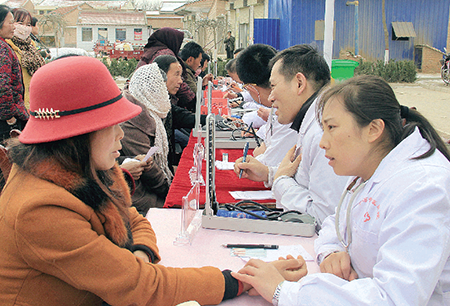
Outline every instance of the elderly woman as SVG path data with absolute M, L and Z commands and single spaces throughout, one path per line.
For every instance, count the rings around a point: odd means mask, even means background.
M 154 32 L 149 38 L 147 43 L 144 48 L 144 53 L 137 66 L 137 68 L 143 65 L 151 63 L 157 56 L 164 55 L 171 55 L 176 57 L 181 64 L 183 69 L 183 76 L 186 72 L 186 69 L 181 59 L 178 55 L 182 44 L 183 43 L 184 33 L 175 29 L 167 27 L 164 27 Z M 184 107 L 192 111 L 195 111 L 195 103 L 196 95 L 189 87 L 187 83 L 183 82 L 175 95 L 178 97 L 177 105 Z
M 19 129 L 23 128 L 28 118 L 28 114 L 25 108 L 23 100 L 23 87 L 19 61 L 14 52 L 5 40 L 13 38 L 15 28 L 14 17 L 9 7 L 0 4 L 0 141 L 9 138 L 11 129 L 15 128 Z
M 169 168 L 168 159 L 169 148 L 167 135 L 163 122 L 171 108 L 167 88 L 161 72 L 156 63 L 152 63 L 141 67 L 133 74 L 128 89 L 124 91 L 124 96 L 130 101 L 142 108 L 141 114 L 123 123 L 121 126 L 124 131 L 121 154 L 124 156 L 135 156 L 146 153 L 151 147 L 156 146 L 159 150 L 153 155 L 152 160 L 145 162 L 135 162 L 141 169 L 141 175 L 134 174 L 136 189 L 132 198 L 133 204 L 141 214 L 145 215 L 150 207 L 162 207 L 170 185 L 173 175 Z M 127 167 L 127 164 L 122 164 L 122 167 Z

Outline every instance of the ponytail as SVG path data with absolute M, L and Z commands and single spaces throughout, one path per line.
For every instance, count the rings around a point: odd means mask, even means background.
M 430 144 L 430 148 L 427 152 L 413 159 L 421 159 L 426 158 L 432 155 L 437 148 L 450 162 L 450 154 L 444 142 L 428 120 L 416 110 L 411 108 L 406 111 L 404 109 L 408 107 L 401 106 L 402 111 L 401 112 L 402 118 L 406 119 L 405 125 L 403 129 L 402 140 L 409 136 L 417 126 L 423 138 L 427 140 Z

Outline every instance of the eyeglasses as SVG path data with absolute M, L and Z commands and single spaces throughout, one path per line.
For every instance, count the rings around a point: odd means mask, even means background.
M 257 84 L 251 83 L 247 83 L 243 85 L 243 89 L 247 90 L 247 91 L 255 93 L 258 97 L 258 101 L 256 101 L 257 103 L 262 104 L 261 101 L 260 94 L 258 90 L 255 86 L 257 86 Z

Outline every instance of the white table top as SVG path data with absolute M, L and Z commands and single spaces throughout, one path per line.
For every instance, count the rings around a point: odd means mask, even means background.
M 230 249 L 222 247 L 222 244 L 233 243 L 267 244 L 290 245 L 301 245 L 314 257 L 314 248 L 313 244 L 317 236 L 309 238 L 290 236 L 229 231 L 221 230 L 215 230 L 200 228 L 193 240 L 192 245 L 176 246 L 173 243 L 180 232 L 181 224 L 180 220 L 181 216 L 181 209 L 160 209 L 152 208 L 147 215 L 147 218 L 150 222 L 157 236 L 160 253 L 162 259 L 160 264 L 171 267 L 192 267 L 213 266 L 222 270 L 227 269 L 237 271 L 246 264 L 241 258 L 230 256 Z M 225 306 L 234 305 L 244 306 L 271 305 L 261 297 L 250 297 L 245 293 L 234 299 L 226 301 L 220 304 Z M 308 269 L 308 273 L 315 273 L 319 272 L 319 268 L 315 262 L 307 262 Z

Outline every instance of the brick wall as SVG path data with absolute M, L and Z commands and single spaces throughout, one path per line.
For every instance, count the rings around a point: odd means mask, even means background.
M 423 47 L 422 56 L 422 61 L 421 72 L 424 73 L 440 73 L 440 68 L 441 66 L 439 61 L 442 59 L 442 54 L 439 50 L 425 46 Z

